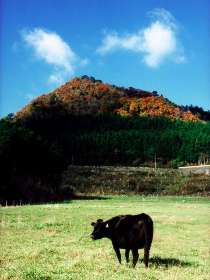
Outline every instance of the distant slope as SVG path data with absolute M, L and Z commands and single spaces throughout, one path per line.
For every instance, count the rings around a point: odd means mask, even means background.
M 21 201 L 30 202 L 66 199 L 72 196 L 72 192 L 81 191 L 82 186 L 88 189 L 88 184 L 83 179 L 89 176 L 89 171 L 83 168 L 77 170 L 82 172 L 82 177 L 73 171 L 70 166 L 141 166 L 176 167 L 205 161 L 206 163 L 210 162 L 210 122 L 197 121 L 203 119 L 174 104 L 156 92 L 150 92 L 133 88 L 116 87 L 86 76 L 81 78 L 75 78 L 48 94 L 38 97 L 15 115 L 10 115 L 0 121 L 0 200 L 10 203 Z M 146 193 L 155 192 L 161 187 L 167 194 L 178 193 L 175 189 L 185 185 L 187 189 L 182 193 L 191 193 L 194 184 L 183 183 L 181 175 L 180 185 L 176 185 L 176 177 L 169 177 L 174 183 L 167 182 L 168 174 L 150 180 L 150 173 L 144 175 L 140 173 L 141 180 L 134 181 L 129 177 L 129 190 L 126 186 L 126 177 L 113 176 L 110 182 L 124 188 L 125 192 L 130 191 Z M 199 185 L 202 180 L 202 188 L 196 187 L 196 192 L 206 192 L 208 181 L 203 176 L 194 182 Z M 107 183 L 112 174 L 107 172 L 103 180 Z M 93 176 L 93 180 L 100 185 L 101 176 L 97 178 Z M 144 182 L 145 189 L 139 189 L 142 181 Z M 125 180 L 122 185 L 120 179 Z M 119 182 L 114 179 L 119 177 Z M 154 190 L 149 190 L 151 186 Z
M 127 88 L 114 86 L 103 82 L 92 77 L 83 76 L 80 78 L 75 78 L 58 88 L 48 94 L 42 95 L 34 100 L 16 114 L 16 118 L 21 118 L 33 116 L 36 118 L 43 118 L 51 116 L 52 114 L 65 115 L 86 115 L 109 114 L 117 114 L 123 116 L 143 116 L 158 117 L 162 116 L 172 119 L 180 119 L 186 121 L 196 121 L 200 119 L 200 117 L 184 107 L 178 106 L 162 96 L 158 95 L 155 91 L 151 92 L 131 87 Z

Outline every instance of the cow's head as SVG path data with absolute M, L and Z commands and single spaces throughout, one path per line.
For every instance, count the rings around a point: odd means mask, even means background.
M 94 228 L 92 234 L 91 233 L 91 238 L 94 240 L 100 239 L 104 237 L 108 237 L 108 230 L 109 226 L 107 222 L 103 222 L 103 220 L 102 219 L 98 219 L 96 222 L 92 222 L 91 224 Z

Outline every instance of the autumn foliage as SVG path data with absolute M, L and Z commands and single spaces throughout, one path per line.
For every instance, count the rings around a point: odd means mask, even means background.
M 154 91 L 150 92 L 139 89 L 118 87 L 104 83 L 91 77 L 84 76 L 72 80 L 51 92 L 38 97 L 15 115 L 11 114 L 0 120 L 0 203 L 5 200 L 9 203 L 22 201 L 31 202 L 66 199 L 73 196 L 72 182 L 68 180 L 67 184 L 62 184 L 62 179 L 69 165 L 92 165 L 96 166 L 111 165 L 154 166 L 154 160 L 159 167 L 175 167 L 188 164 L 195 164 L 204 160 L 210 163 L 210 112 L 206 112 L 200 107 L 179 107 Z
M 15 114 L 11 114 L 0 120 L 0 203 L 5 200 L 10 204 L 14 201 L 31 202 L 68 199 L 73 196 L 72 182 L 68 180 L 67 184 L 62 184 L 65 171 L 69 165 L 92 165 L 96 166 L 105 165 L 111 165 L 154 166 L 154 160 L 159 167 L 175 167 L 188 164 L 195 164 L 205 158 L 205 162 L 210 160 L 210 112 L 206 112 L 200 107 L 181 107 L 174 104 L 155 91 L 151 92 L 131 87 L 119 87 L 105 83 L 92 77 L 85 76 L 73 79 L 50 93 L 39 96 L 21 110 Z
M 75 115 L 92 115 L 108 113 L 118 114 L 122 116 L 134 116 L 166 117 L 172 119 L 180 119 L 186 121 L 195 121 L 200 120 L 198 116 L 174 104 L 162 96 L 160 96 L 155 92 L 151 92 L 133 88 L 131 87 L 127 88 L 119 87 L 101 82 L 100 80 L 96 80 L 92 77 L 85 76 L 73 79 L 48 94 L 42 95 L 36 99 L 16 114 L 17 119 L 39 114 L 38 117 L 54 114 Z

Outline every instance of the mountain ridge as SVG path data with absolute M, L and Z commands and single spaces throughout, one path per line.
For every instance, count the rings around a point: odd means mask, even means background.
M 77 182 L 76 188 L 72 188 L 72 181 L 68 172 L 68 167 L 75 166 L 80 172 L 73 174 L 76 183 L 81 173 L 89 178 L 90 173 L 76 167 L 79 166 L 129 166 L 170 167 L 174 168 L 185 165 L 206 162 L 210 162 L 210 122 L 199 121 L 199 117 L 177 106 L 156 92 L 150 92 L 131 88 L 116 87 L 90 77 L 75 78 L 51 92 L 35 99 L 15 115 L 10 115 L 0 120 L 0 196 L 9 203 L 20 200 L 28 202 L 66 199 L 72 196 L 72 192 L 77 191 Z M 136 183 L 129 176 L 125 184 L 135 190 Z M 150 185 L 157 185 L 156 177 L 146 176 Z M 82 180 L 82 186 L 87 186 Z M 167 188 L 172 188 L 170 183 Z M 108 176 L 103 180 L 109 180 Z
M 127 117 L 132 116 L 166 117 L 172 119 L 180 119 L 186 121 L 196 121 L 200 120 L 199 116 L 191 112 L 190 110 L 183 106 L 179 106 L 175 104 L 155 91 L 148 91 L 131 87 L 121 87 L 109 84 L 85 75 L 81 77 L 76 77 L 50 92 L 42 95 L 38 97 L 16 113 L 16 118 L 23 118 L 33 116 L 37 117 L 38 114 L 44 114 L 45 116 L 49 113 L 80 115 L 110 114 L 116 114 Z

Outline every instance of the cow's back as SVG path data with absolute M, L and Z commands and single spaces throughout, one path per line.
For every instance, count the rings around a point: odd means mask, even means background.
M 113 227 L 113 238 L 118 244 L 120 248 L 143 248 L 147 243 L 151 244 L 153 236 L 153 222 L 151 218 L 146 214 L 142 213 L 143 214 L 135 215 L 127 215 L 115 217 L 113 219 L 114 226 Z

